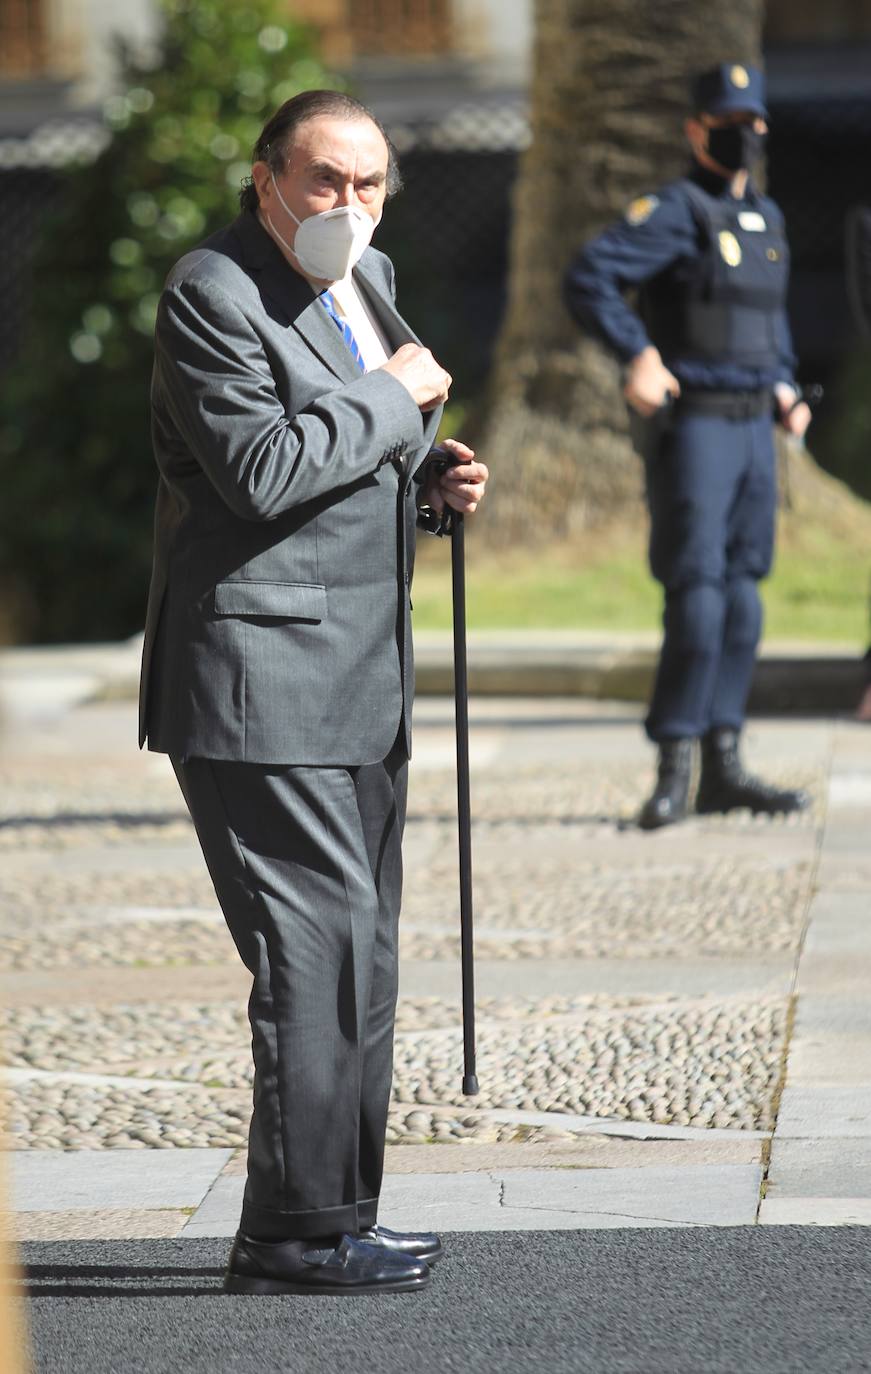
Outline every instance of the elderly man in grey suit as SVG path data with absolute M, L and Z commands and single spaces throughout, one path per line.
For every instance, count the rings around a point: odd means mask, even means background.
M 396 313 L 391 262 L 367 245 L 398 177 L 393 149 L 373 115 L 336 91 L 315 91 L 287 101 L 262 130 L 238 219 L 180 260 L 168 278 L 158 311 L 152 396 L 154 450 L 160 474 L 142 679 L 142 741 L 171 758 L 233 939 L 254 980 L 249 1003 L 255 1073 L 247 1178 L 240 1228 L 230 1258 L 225 1287 L 235 1293 L 364 1293 L 420 1290 L 442 1248 L 436 1235 L 387 1231 L 377 1220 L 392 1065 L 403 828 L 413 680 L 409 594 L 416 525 L 447 532 L 452 511 L 473 512 L 483 494 L 488 471 L 465 445 L 447 440 L 454 467 L 430 461 L 450 377 Z

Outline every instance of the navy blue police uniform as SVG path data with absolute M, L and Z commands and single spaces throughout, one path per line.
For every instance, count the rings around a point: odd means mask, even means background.
M 633 435 L 645 461 L 650 523 L 650 565 L 664 589 L 664 640 L 645 729 L 655 743 L 693 740 L 722 730 L 737 735 L 743 723 L 762 621 L 757 584 L 771 568 L 775 524 L 776 476 L 773 431 L 773 388 L 779 381 L 793 385 L 794 358 L 785 307 L 790 258 L 780 210 L 749 182 L 741 199 L 732 194 L 731 181 L 694 163 L 687 175 L 631 203 L 624 218 L 584 247 L 565 274 L 565 298 L 574 319 L 627 363 L 653 343 L 682 390 L 676 402 L 645 423 L 632 413 Z M 725 63 L 698 81 L 696 108 L 718 113 L 734 109 L 765 115 L 761 72 Z M 638 289 L 638 311 L 629 307 L 623 292 Z

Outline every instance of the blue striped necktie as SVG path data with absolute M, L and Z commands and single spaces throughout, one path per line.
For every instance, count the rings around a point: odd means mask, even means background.
M 342 319 L 338 311 L 336 302 L 330 290 L 324 290 L 318 298 L 329 316 L 336 324 L 353 357 L 362 371 L 366 372 L 366 366 L 350 325 Z

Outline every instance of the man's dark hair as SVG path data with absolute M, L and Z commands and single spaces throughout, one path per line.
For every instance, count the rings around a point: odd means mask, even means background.
M 252 161 L 265 161 L 275 176 L 285 169 L 289 149 L 296 132 L 301 125 L 314 118 L 324 117 L 351 120 L 367 119 L 373 123 L 385 139 L 388 151 L 388 163 L 386 179 L 387 197 L 395 194 L 403 187 L 396 150 L 380 121 L 369 109 L 352 97 L 338 91 L 322 89 L 303 92 L 287 101 L 272 115 L 263 128 L 253 150 Z M 250 176 L 243 182 L 240 194 L 240 205 L 243 210 L 256 212 L 259 203 L 256 188 Z

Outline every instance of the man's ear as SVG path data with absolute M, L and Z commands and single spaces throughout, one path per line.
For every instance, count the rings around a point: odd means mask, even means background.
M 252 181 L 257 194 L 260 206 L 268 208 L 271 198 L 272 189 L 270 168 L 265 161 L 256 161 L 252 167 Z

